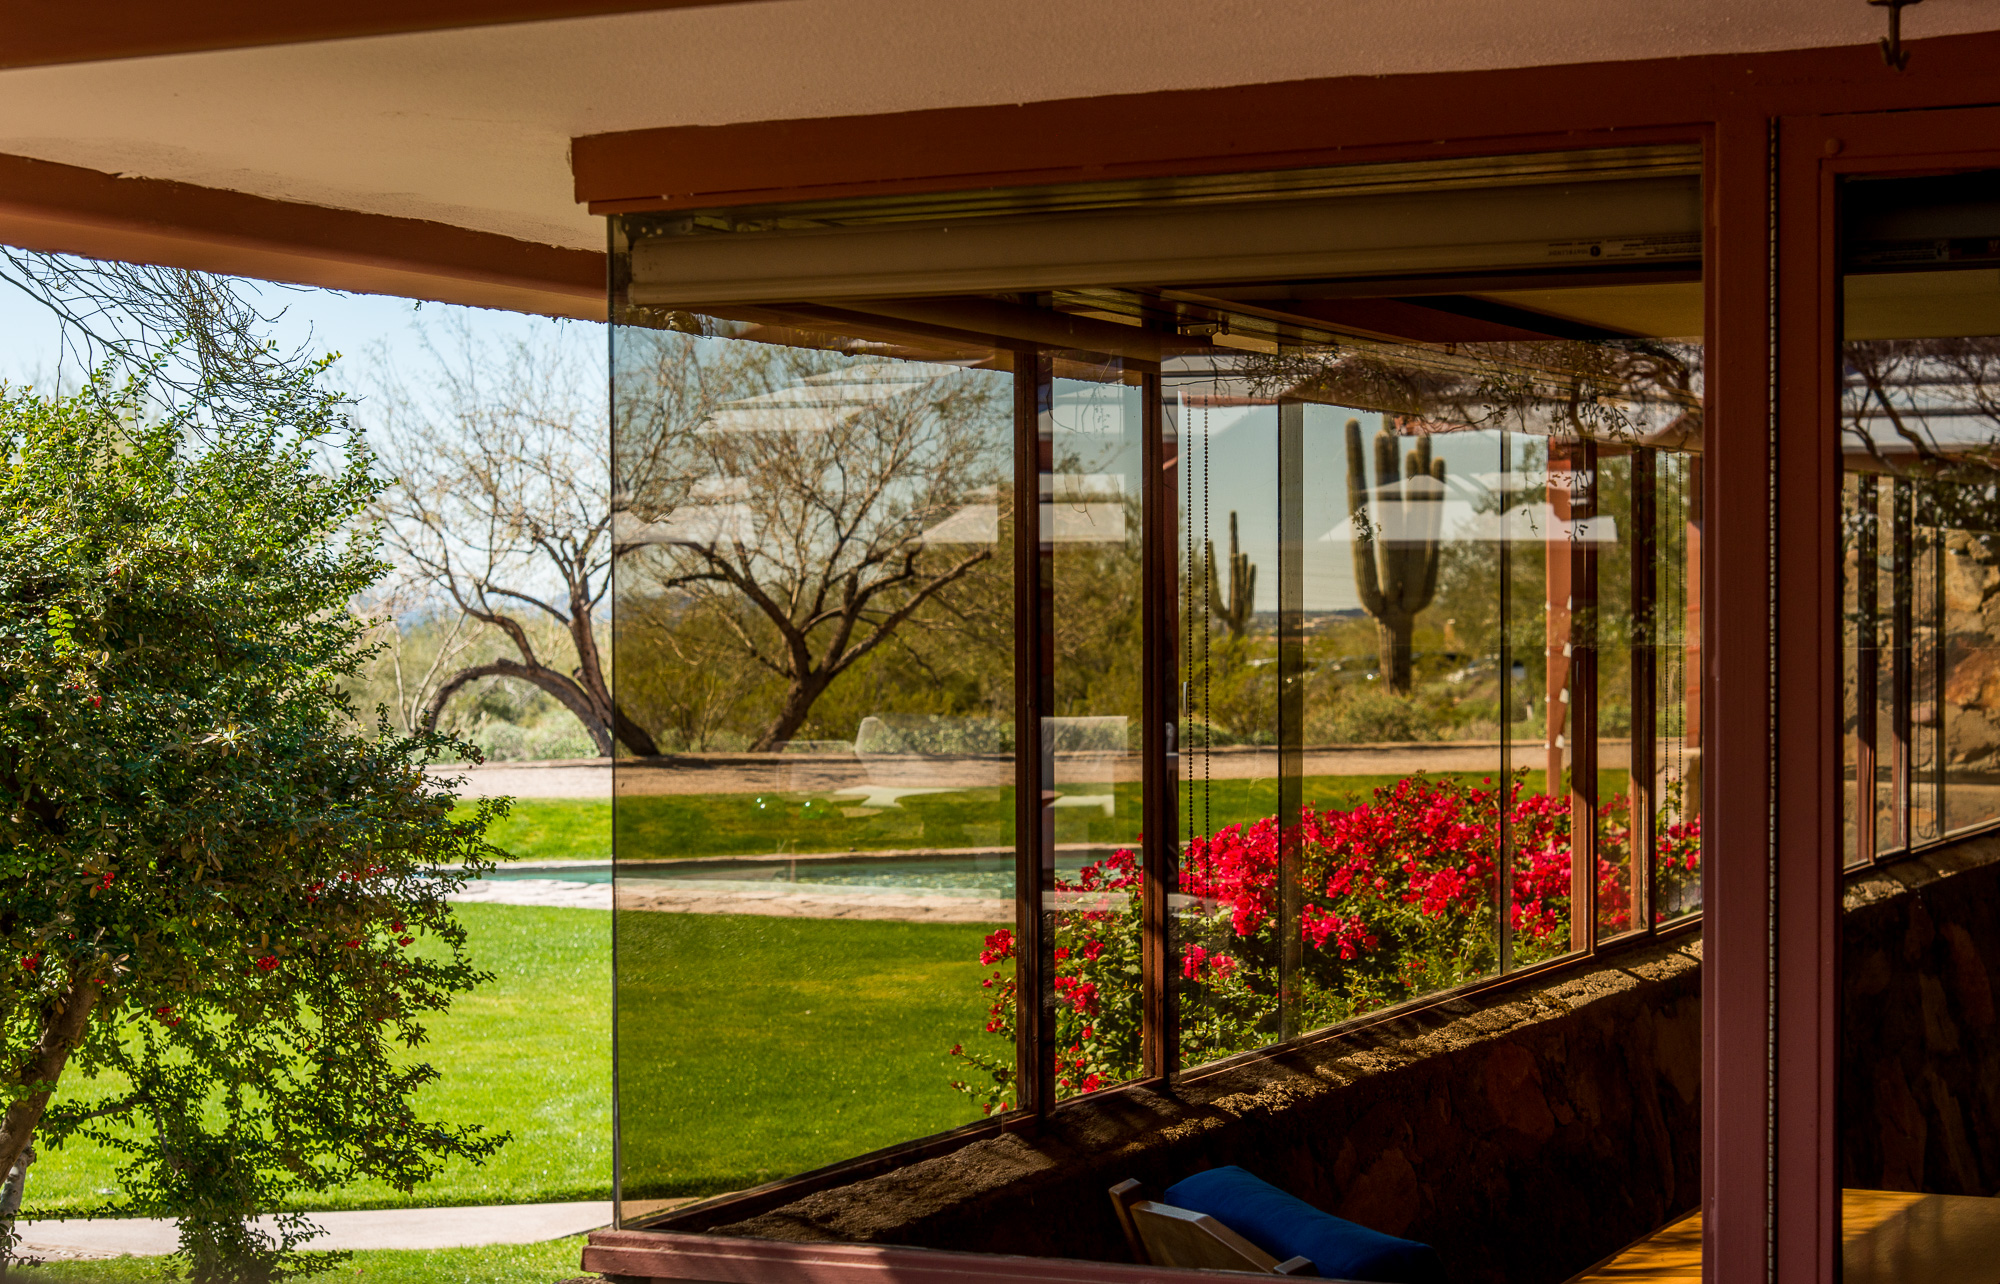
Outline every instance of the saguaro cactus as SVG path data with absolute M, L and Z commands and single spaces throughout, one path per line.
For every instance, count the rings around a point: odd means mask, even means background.
M 1207 543 L 1207 588 L 1211 613 L 1227 627 L 1231 638 L 1239 640 L 1244 637 L 1253 613 L 1256 567 L 1247 554 L 1240 552 L 1238 534 L 1238 513 L 1232 509 L 1229 516 L 1229 590 L 1227 602 L 1223 598 L 1215 572 L 1215 552 L 1212 540 Z
M 1379 672 L 1392 690 L 1407 693 L 1412 685 L 1413 635 L 1416 616 L 1433 601 L 1438 578 L 1445 470 L 1444 460 L 1433 460 L 1429 438 L 1420 435 L 1398 474 L 1399 436 L 1387 422 L 1373 439 L 1376 479 L 1372 516 L 1360 421 L 1351 418 L 1346 424 L 1348 504 L 1352 526 L 1355 582 L 1362 606 L 1377 621 Z

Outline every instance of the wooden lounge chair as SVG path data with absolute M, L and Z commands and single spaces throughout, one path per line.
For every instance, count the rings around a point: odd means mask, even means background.
M 1314 1273 L 1314 1263 L 1301 1256 L 1280 1262 L 1213 1217 L 1148 1199 L 1139 1181 L 1127 1179 L 1110 1189 L 1110 1197 L 1135 1260 L 1141 1264 L 1183 1268 L 1241 1271 L 1293 1275 Z

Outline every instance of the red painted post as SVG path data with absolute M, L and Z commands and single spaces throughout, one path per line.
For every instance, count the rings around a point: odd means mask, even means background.
M 1775 528 L 1776 551 L 1775 616 L 1774 942 L 1771 1028 L 1773 1041 L 1772 1220 L 1777 1280 L 1785 1284 L 1831 1284 L 1840 1273 L 1836 1109 L 1839 875 L 1842 843 L 1840 797 L 1841 676 L 1838 524 L 1841 470 L 1835 393 L 1839 336 L 1836 327 L 1834 190 L 1824 121 L 1792 119 L 1781 125 L 1778 174 L 1777 377 Z
M 1770 139 L 1765 118 L 1748 114 L 1718 122 L 1707 159 L 1706 314 L 1707 421 L 1704 430 L 1702 578 L 1704 602 L 1728 607 L 1701 613 L 1703 805 L 1703 1144 L 1704 1280 L 1712 1284 L 1758 1284 L 1771 1278 L 1772 1256 L 1769 1234 L 1771 1084 L 1770 992 L 1772 791 L 1769 709 L 1771 663 L 1770 519 L 1773 490 L 1770 403 Z

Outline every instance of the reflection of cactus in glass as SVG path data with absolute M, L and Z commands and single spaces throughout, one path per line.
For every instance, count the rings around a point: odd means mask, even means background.
M 1247 554 L 1239 550 L 1238 515 L 1233 509 L 1229 516 L 1229 595 L 1225 603 L 1220 590 L 1218 577 L 1214 574 L 1215 552 L 1212 540 L 1207 542 L 1207 590 L 1211 614 L 1226 626 L 1232 639 L 1244 638 L 1253 613 L 1256 568 Z
M 1413 679 L 1413 634 L 1416 617 L 1433 600 L 1438 579 L 1445 469 L 1444 460 L 1433 460 L 1429 437 L 1420 435 L 1399 473 L 1397 454 L 1400 438 L 1387 420 L 1373 440 L 1376 474 L 1375 513 L 1372 519 L 1360 421 L 1351 418 L 1346 424 L 1348 503 L 1352 522 L 1355 583 L 1362 607 L 1378 622 L 1379 671 L 1389 688 L 1408 693 Z

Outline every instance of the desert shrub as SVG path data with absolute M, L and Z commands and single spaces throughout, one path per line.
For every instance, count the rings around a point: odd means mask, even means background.
M 1381 682 L 1350 685 L 1331 695 L 1324 704 L 1309 711 L 1308 737 L 1316 742 L 1353 743 L 1412 742 L 1438 739 L 1440 730 L 1436 712 L 1420 697 L 1397 693 Z

